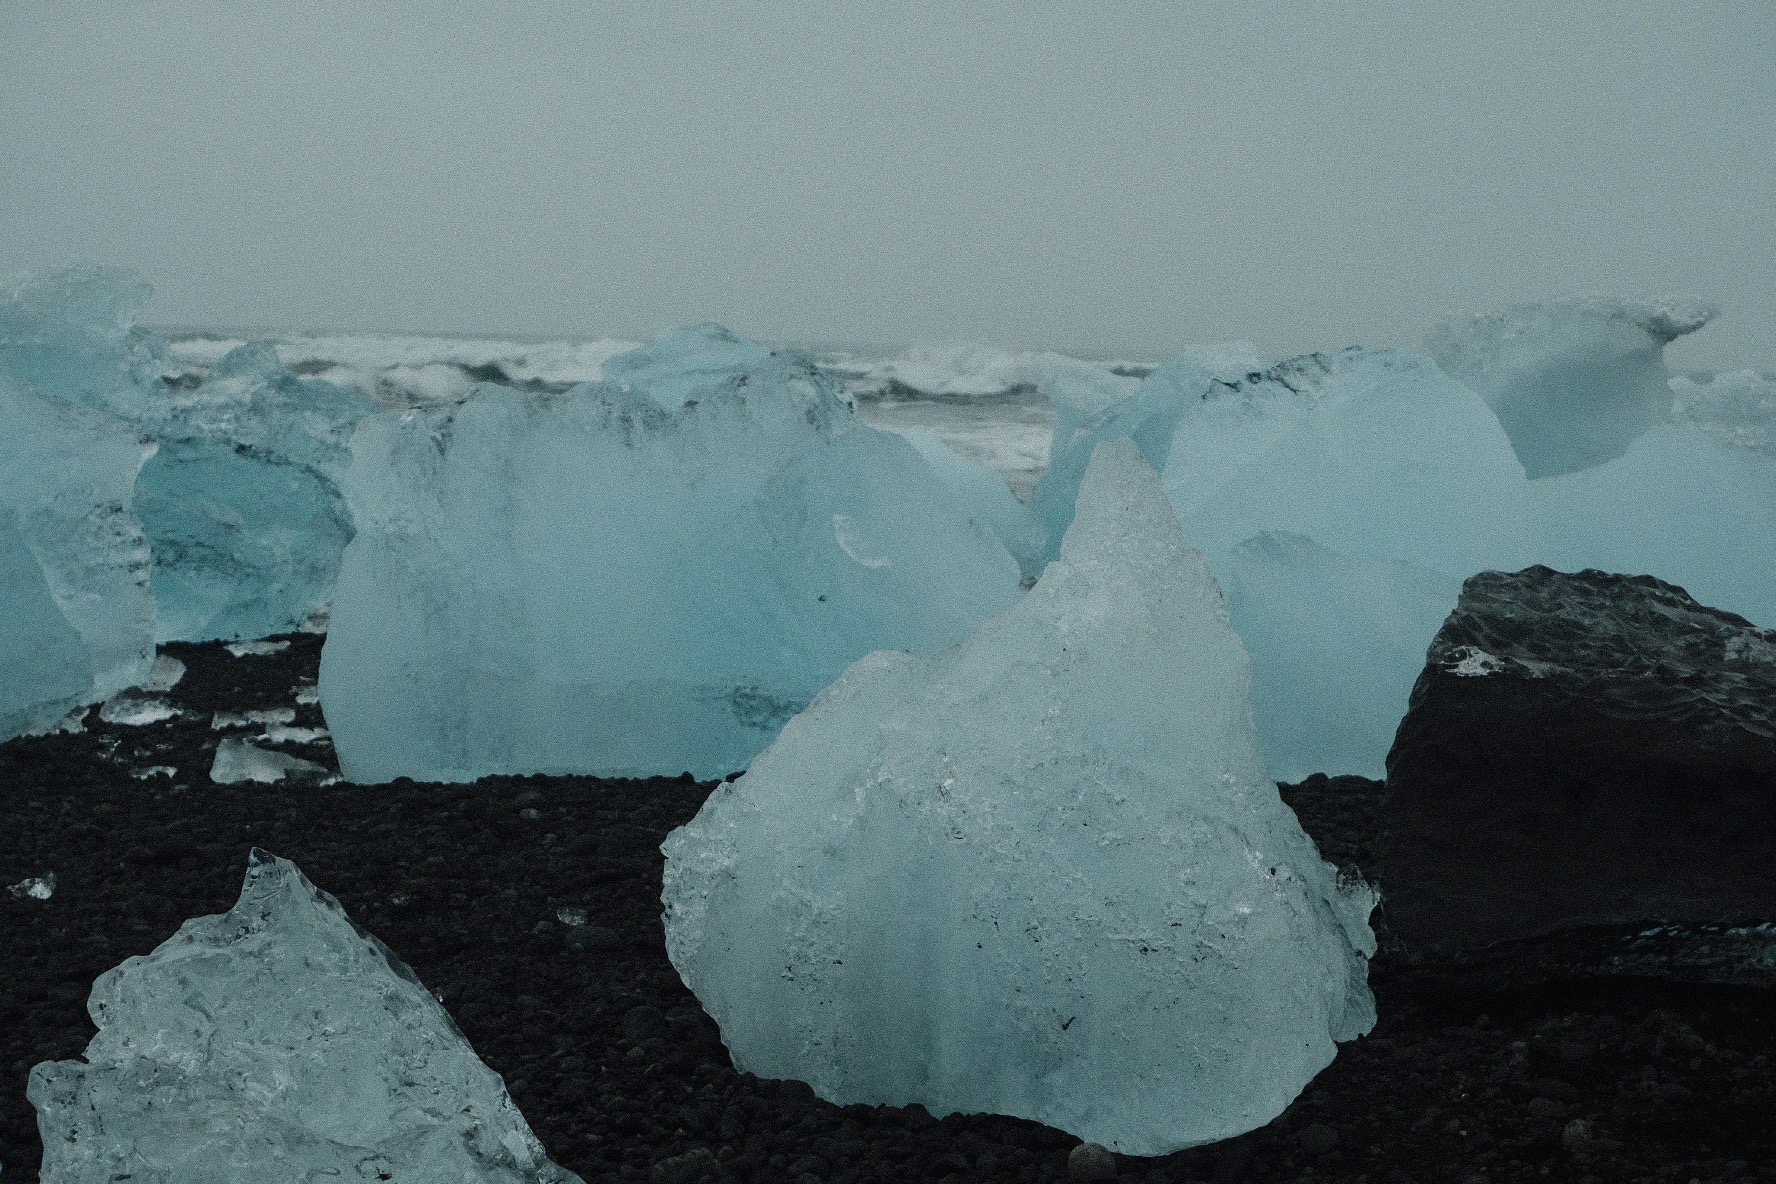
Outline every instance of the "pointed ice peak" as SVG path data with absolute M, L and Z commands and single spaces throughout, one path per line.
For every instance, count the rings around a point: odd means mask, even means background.
M 1033 1118 L 1127 1154 L 1152 1155 L 1250 1130 L 1281 1111 L 1335 1051 L 1375 1022 L 1365 963 L 1374 949 L 1368 888 L 1340 883 L 1262 773 L 1252 724 L 1250 666 L 1203 560 L 1186 545 L 1158 479 L 1134 441 L 1101 444 L 1084 471 L 1076 516 L 1061 550 L 1030 592 L 953 648 L 927 657 L 879 651 L 856 662 L 664 845 L 665 944 L 675 967 L 718 1023 L 737 1068 L 763 1076 L 800 1078 L 833 1103 L 921 1103 L 937 1114 L 984 1111 Z

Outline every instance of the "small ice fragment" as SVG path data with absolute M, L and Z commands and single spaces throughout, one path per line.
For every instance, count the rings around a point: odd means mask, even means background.
M 256 641 L 229 643 L 224 647 L 235 657 L 256 656 L 269 656 L 284 652 L 290 645 L 288 639 L 278 641 Z
M 317 705 L 319 701 L 318 685 L 308 684 L 296 687 L 295 702 L 299 705 Z
M 563 906 L 557 909 L 556 918 L 564 925 L 575 928 L 582 927 L 587 923 L 587 909 L 580 907 Z
M 242 713 L 228 712 L 218 712 L 213 715 L 211 724 L 212 730 L 256 726 L 286 725 L 294 723 L 295 713 L 294 708 L 288 707 L 254 710 Z
M 286 774 L 326 774 L 327 770 L 321 765 L 282 753 L 258 748 L 249 741 L 237 739 L 225 739 L 219 744 L 210 774 L 211 781 L 222 784 L 233 784 L 245 781 L 272 783 L 283 779 Z
M 137 769 L 132 771 L 132 777 L 139 780 L 148 780 L 158 776 L 170 779 L 176 775 L 177 771 L 176 767 L 161 765 L 155 765 Z
M 125 726 L 141 726 L 156 723 L 179 716 L 180 712 L 163 699 L 144 697 L 125 692 L 107 700 L 100 708 L 100 717 L 104 722 Z
M 36 1109 L 45 1148 L 41 1175 L 45 1181 L 346 1180 L 454 1181 L 511 1184 L 582 1184 L 580 1176 L 552 1164 L 497 1074 L 479 1059 L 456 1025 L 396 953 L 355 924 L 335 898 L 309 881 L 294 864 L 254 848 L 238 901 L 228 913 L 191 919 L 150 954 L 129 959 L 96 979 L 88 1005 L 99 1026 L 81 1059 L 37 1063 L 30 1073 L 27 1096 Z
M 297 727 L 279 723 L 270 723 L 266 727 L 261 738 L 267 742 L 304 744 L 317 743 L 330 743 L 330 737 L 326 728 Z
M 308 634 L 324 635 L 328 631 L 331 603 L 318 606 L 299 627 L 299 631 Z
M 164 693 L 169 691 L 180 682 L 186 672 L 186 665 L 177 658 L 164 654 L 159 654 L 155 658 L 147 676 L 139 685 L 140 690 L 153 693 Z
M 49 900 L 57 888 L 57 878 L 54 872 L 50 871 L 39 877 L 30 877 L 10 886 L 8 890 L 13 897 L 20 899 Z

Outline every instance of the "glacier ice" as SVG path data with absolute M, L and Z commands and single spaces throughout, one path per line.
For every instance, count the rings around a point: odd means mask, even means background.
M 150 543 L 158 641 L 253 637 L 294 630 L 328 597 L 341 550 L 351 534 L 350 521 L 333 481 L 355 422 L 373 408 L 362 395 L 316 380 L 296 378 L 283 369 L 269 343 L 246 343 L 227 354 L 200 386 L 190 390 L 160 381 L 171 368 L 164 341 L 133 325 L 153 289 L 133 273 L 118 268 L 70 267 L 25 274 L 0 285 L 0 371 L 30 385 L 44 396 L 109 412 L 157 440 L 159 449 L 133 478 L 133 506 Z
M 1240 380 L 1216 383 L 1178 422 L 1165 459 L 1164 481 L 1185 533 L 1218 573 L 1235 546 L 1265 530 L 1306 535 L 1345 556 L 1402 561 L 1459 576 L 1486 567 L 1517 566 L 1529 544 L 1530 501 L 1524 473 L 1503 430 L 1483 400 L 1422 356 L 1408 351 L 1354 347 L 1337 353 L 1304 355 Z
M 1590 569 L 1654 576 L 1679 585 L 1703 603 L 1743 615 L 1761 625 L 1776 623 L 1776 446 L 1776 383 L 1748 371 L 1698 383 L 1681 380 L 1674 384 L 1674 406 L 1669 420 L 1653 426 L 1632 442 L 1622 456 L 1592 468 L 1532 482 L 1547 543 L 1538 560 L 1563 571 Z
M 1226 592 L 1232 625 L 1250 652 L 1254 671 L 1253 700 L 1260 750 L 1271 777 L 1296 782 L 1315 772 L 1352 773 L 1379 779 L 1385 777 L 1385 759 L 1425 659 L 1426 647 L 1458 600 L 1462 579 L 1396 560 L 1351 558 L 1302 535 L 1265 531 L 1236 546 L 1228 566 Z
M 1046 558 L 1057 553 L 1072 516 L 1080 481 L 1099 443 L 1124 437 L 1135 441 L 1154 468 L 1164 472 L 1179 423 L 1214 389 L 1237 383 L 1275 364 L 1246 342 L 1185 348 L 1138 383 L 1120 379 L 1121 387 L 1104 380 L 1089 381 L 1075 372 L 1052 372 L 1042 388 L 1056 406 L 1056 416 L 1048 467 L 1031 496 L 1030 507 L 1048 531 Z M 1118 389 L 1124 397 L 1112 401 Z
M 968 515 L 906 440 L 861 424 L 842 390 L 799 355 L 755 350 L 701 327 L 672 332 L 606 368 L 618 378 L 555 395 L 482 385 L 462 404 L 369 418 L 360 425 L 344 486 L 359 532 L 345 553 L 321 668 L 320 695 L 344 773 L 354 781 L 466 780 L 497 771 L 722 775 L 744 766 L 813 695 L 857 657 L 879 647 L 928 651 L 952 644 L 1019 596 L 1019 567 L 1001 543 Z
M 1569 300 L 1516 305 L 1497 312 L 1444 322 L 1428 333 L 1422 348 L 1449 374 L 1481 394 L 1497 415 L 1530 479 L 1582 470 L 1620 456 L 1638 436 L 1667 417 L 1672 401 L 1662 349 L 1674 339 L 1702 328 L 1716 313 L 1714 306 L 1697 300 L 1633 301 Z
M 497 1075 L 481 1063 L 445 1010 L 392 951 L 353 923 L 335 898 L 313 886 L 295 865 L 255 849 L 238 902 L 228 913 L 191 919 L 149 955 L 133 957 L 98 978 L 88 1003 L 97 1030 L 82 1059 L 41 1063 L 31 1071 L 27 1093 L 39 1116 L 45 1184 L 84 1184 L 129 1179 L 141 1184 L 237 1184 L 248 1180 L 379 1179 L 415 1184 L 449 1181 L 470 1184 L 573 1184 L 580 1178 L 550 1162 Z
M 122 414 L 143 388 L 157 381 L 166 368 L 165 343 L 134 323 L 152 294 L 152 285 L 125 268 L 82 265 L 26 272 L 0 278 L 0 372 L 49 396 Z
M 917 428 L 899 428 L 896 432 L 914 446 L 931 470 L 966 512 L 995 535 L 1017 560 L 1026 578 L 1039 574 L 1043 561 L 1047 533 L 1041 521 L 1014 495 L 1003 476 L 963 456 L 930 431 Z
M 1272 1119 L 1375 1015 L 1366 979 L 1371 891 L 1337 880 L 1261 769 L 1251 715 L 1250 668 L 1207 566 L 1185 544 L 1156 477 L 1132 443 L 1103 444 L 1088 468 L 1062 552 L 1026 597 L 951 651 L 925 656 L 880 652 L 861 659 L 800 714 L 742 778 L 721 788 L 663 844 L 666 944 L 675 967 L 719 1025 L 739 1070 L 802 1079 L 835 1103 L 923 1104 L 935 1113 L 990 1111 L 1037 1119 L 1127 1154 L 1156 1154 L 1241 1133 Z
M 319 380 L 297 378 L 283 369 L 269 343 L 255 342 L 236 348 L 196 389 L 145 392 L 128 414 L 162 443 L 159 454 L 142 470 L 135 501 L 154 550 L 154 589 L 159 608 L 159 639 L 253 638 L 296 630 L 330 596 L 341 552 L 352 535 L 351 519 L 335 482 L 346 461 L 352 427 L 373 408 L 361 395 Z
M 664 411 L 675 411 L 701 394 L 773 363 L 774 351 L 715 323 L 698 322 L 664 330 L 647 343 L 606 360 L 602 368 L 602 378 L 635 392 Z
M 1441 617 L 1428 609 L 1473 570 L 1528 563 L 1538 545 L 1540 527 L 1529 481 L 1496 417 L 1478 394 L 1449 378 L 1428 358 L 1408 351 L 1357 348 L 1272 362 L 1244 344 L 1189 348 L 1148 376 L 1135 396 L 1084 421 L 1069 440 L 1056 435 L 1056 462 L 1030 503 L 1051 528 L 1069 519 L 1082 449 L 1104 439 L 1129 437 L 1158 469 L 1185 534 L 1229 590 L 1234 625 L 1252 656 L 1262 750 L 1278 778 L 1311 772 L 1379 774 L 1408 691 Z
M 45 397 L 0 373 L 0 474 L 0 633 L 0 740 L 48 726 L 79 705 L 104 699 L 146 676 L 153 660 L 152 629 L 154 604 L 149 583 L 149 552 L 140 524 L 130 507 L 136 473 L 154 452 L 153 443 L 124 422 L 98 411 Z

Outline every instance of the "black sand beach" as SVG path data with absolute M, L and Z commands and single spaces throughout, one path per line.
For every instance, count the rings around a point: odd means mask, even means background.
M 1075 1139 L 1032 1123 L 996 1117 L 932 1118 L 921 1110 L 829 1106 L 801 1086 L 735 1074 L 714 1028 L 666 960 L 659 917 L 660 840 L 696 811 L 711 786 L 673 779 L 490 778 L 469 786 L 213 785 L 207 777 L 218 738 L 211 713 L 293 706 L 296 686 L 315 677 L 321 638 L 297 634 L 279 655 L 234 658 L 220 644 L 167 646 L 189 669 L 168 697 L 182 717 L 138 728 L 103 724 L 92 710 L 86 732 L 19 739 L 0 746 L 0 874 L 8 883 L 54 871 L 58 889 L 46 902 L 0 892 L 0 1073 L 0 1180 L 35 1180 L 41 1149 L 24 1082 L 34 1062 L 79 1056 L 92 1032 L 84 1004 L 93 979 L 128 956 L 147 953 L 190 916 L 224 911 L 235 901 L 250 846 L 289 857 L 413 967 L 443 1001 L 482 1058 L 499 1073 L 555 1161 L 592 1181 L 1061 1181 Z M 1760 988 L 1617 981 L 1515 988 L 1410 970 L 1384 951 L 1372 969 L 1381 1020 L 1371 1036 L 1351 1044 L 1277 1121 L 1240 1139 L 1155 1160 L 1120 1159 L 1118 1179 L 1142 1181 L 1576 1181 L 1776 1181 L 1776 996 Z M 1382 791 L 1374 782 L 1315 780 L 1284 791 L 1329 859 L 1364 866 Z M 303 705 L 295 723 L 320 725 L 319 707 Z M 174 776 L 133 777 L 153 765 L 176 768 Z M 564 924 L 561 910 L 585 909 L 585 924 Z M 325 747 L 288 748 L 315 760 Z

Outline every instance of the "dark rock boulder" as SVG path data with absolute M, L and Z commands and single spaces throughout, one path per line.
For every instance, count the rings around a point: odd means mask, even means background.
M 1388 760 L 1388 798 L 1381 812 L 1376 871 L 1393 940 L 1408 957 L 1431 962 L 1484 958 L 1506 945 L 1589 932 L 1615 935 L 1603 969 L 1634 972 L 1628 947 L 1649 925 L 1712 931 L 1776 921 L 1776 632 L 1695 602 L 1684 590 L 1653 578 L 1532 568 L 1516 573 L 1485 572 L 1472 577 L 1433 643 Z

